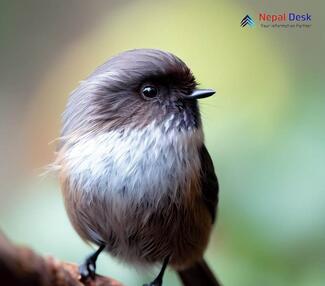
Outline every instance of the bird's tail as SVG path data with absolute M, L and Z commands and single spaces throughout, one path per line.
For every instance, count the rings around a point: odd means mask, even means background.
M 181 271 L 178 271 L 178 274 L 184 286 L 221 286 L 221 285 L 216 278 L 205 261 L 206 260 L 202 260 L 197 262 L 192 266 L 191 267 Z

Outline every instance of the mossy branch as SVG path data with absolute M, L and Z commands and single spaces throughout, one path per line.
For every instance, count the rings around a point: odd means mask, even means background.
M 95 279 L 84 282 L 80 282 L 80 276 L 77 265 L 72 263 L 60 261 L 52 257 L 42 257 L 29 248 L 22 246 L 14 246 L 0 231 L 0 284 L 4 286 L 123 286 L 121 283 L 111 278 L 97 275 Z

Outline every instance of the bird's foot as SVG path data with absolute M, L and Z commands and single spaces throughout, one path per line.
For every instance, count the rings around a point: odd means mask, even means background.
M 85 281 L 89 279 L 89 278 L 94 280 L 96 275 L 96 262 L 90 257 L 86 259 L 84 263 L 82 263 L 79 267 L 79 272 L 81 276 L 81 278 L 80 280 L 84 282 Z
M 155 280 L 151 282 L 149 284 L 145 284 L 142 286 L 162 286 L 162 279 L 155 279 Z

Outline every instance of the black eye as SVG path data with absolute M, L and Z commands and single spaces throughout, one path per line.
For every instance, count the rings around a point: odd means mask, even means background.
M 152 98 L 156 97 L 158 93 L 158 89 L 156 87 L 152 86 L 146 86 L 142 88 L 142 95 L 146 98 Z

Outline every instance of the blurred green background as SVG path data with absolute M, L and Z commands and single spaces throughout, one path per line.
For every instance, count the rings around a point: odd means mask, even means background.
M 31 246 L 42 254 L 52 255 L 65 260 L 79 262 L 91 251 L 78 237 L 67 220 L 57 180 L 51 176 L 39 177 L 43 167 L 53 160 L 55 144 L 47 144 L 59 136 L 60 118 L 69 93 L 97 66 L 116 53 L 126 49 L 146 47 L 157 48 L 173 52 L 188 64 L 203 87 L 215 88 L 218 95 L 200 102 L 207 144 L 212 155 L 221 186 L 219 216 L 206 256 L 211 266 L 224 285 L 296 285 L 325 285 L 325 79 L 324 1 L 275 1 L 267 4 L 260 1 L 79 1 L 39 1 L 0 1 L 0 228 L 15 242 Z M 240 28 L 239 23 L 247 13 L 256 20 L 259 12 L 278 13 L 291 12 L 312 14 L 312 27 L 308 29 L 262 29 L 257 22 L 256 28 Z M 100 273 L 114 277 L 128 285 L 141 285 L 151 279 L 157 271 L 141 273 L 112 259 L 107 254 L 99 258 L 98 268 Z M 165 285 L 180 285 L 175 274 L 168 270 Z

